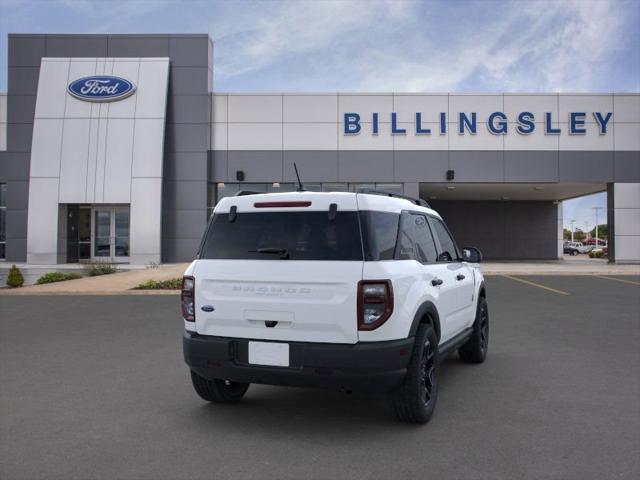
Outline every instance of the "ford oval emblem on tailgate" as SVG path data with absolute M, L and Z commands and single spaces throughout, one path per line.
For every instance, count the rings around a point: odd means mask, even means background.
M 210 305 L 205 305 L 201 307 L 201 310 L 206 312 L 210 312 L 214 311 L 214 307 Z

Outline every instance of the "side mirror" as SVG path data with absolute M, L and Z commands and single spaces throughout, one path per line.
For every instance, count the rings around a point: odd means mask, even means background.
M 478 248 L 474 247 L 463 247 L 463 257 L 464 261 L 471 263 L 480 263 L 482 260 L 482 254 Z
M 440 253 L 437 258 L 437 262 L 451 262 L 452 260 L 450 253 L 445 251 L 445 252 Z

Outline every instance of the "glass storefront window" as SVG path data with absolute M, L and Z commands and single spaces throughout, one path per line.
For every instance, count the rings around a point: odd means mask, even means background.
M 225 197 L 235 195 L 240 189 L 240 184 L 218 183 L 215 186 L 216 197 L 215 195 L 216 202 Z
M 114 225 L 115 233 L 115 256 L 125 257 L 129 257 L 129 232 L 130 226 L 129 209 L 120 209 L 115 211 Z
M 296 185 L 288 183 L 276 183 L 274 187 L 274 184 L 268 184 L 268 190 L 266 190 L 270 193 L 276 193 L 291 192 L 295 191 L 296 187 Z
M 270 193 L 295 191 L 298 185 L 294 183 L 274 183 L 221 183 L 210 183 L 208 214 L 211 215 L 215 206 L 222 198 L 235 195 L 239 191 L 248 191 Z M 371 189 L 382 190 L 388 192 L 402 194 L 404 190 L 402 183 L 346 183 L 332 182 L 330 183 L 304 182 L 304 186 L 307 191 L 316 192 L 356 192 L 362 189 Z
M 376 183 L 375 188 L 375 189 L 398 194 L 403 194 L 404 191 L 402 183 Z
M 6 241 L 6 226 L 5 228 L 6 222 L 6 208 L 2 207 L 0 210 L 0 259 L 5 259 Z
M 111 219 L 111 214 L 110 210 L 95 210 L 95 234 L 94 257 L 109 257 L 110 255 Z
M 355 183 L 353 184 L 349 184 L 349 191 L 354 192 L 356 192 L 362 189 L 375 189 L 375 184 L 373 183 Z
M 91 256 L 91 207 L 80 207 L 78 213 L 78 260 L 88 260 Z
M 321 192 L 322 190 L 322 184 L 320 183 L 307 183 L 303 182 L 303 183 L 305 190 L 313 192 Z
M 6 258 L 6 189 L 7 185 L 3 182 L 0 186 L 0 259 Z
M 323 191 L 328 192 L 345 192 L 349 191 L 349 188 L 347 183 L 326 183 L 322 185 L 322 187 Z

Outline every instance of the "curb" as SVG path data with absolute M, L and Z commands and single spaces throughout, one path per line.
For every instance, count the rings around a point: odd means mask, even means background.
M 67 295 L 80 296 L 111 296 L 162 295 L 179 295 L 181 290 L 134 290 L 112 291 L 98 291 L 90 292 L 84 291 L 80 292 L 74 291 L 52 291 L 46 292 L 39 291 L 35 292 L 31 291 L 14 291 L 14 288 L 10 291 L 6 291 L 3 288 L 0 292 L 0 296 L 63 296 Z

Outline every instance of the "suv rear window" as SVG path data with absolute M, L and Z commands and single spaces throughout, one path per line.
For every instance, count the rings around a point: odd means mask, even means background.
M 305 212 L 255 212 L 237 213 L 235 221 L 230 221 L 228 214 L 215 214 L 208 229 L 201 252 L 200 259 L 222 259 L 279 260 L 285 258 L 292 260 L 306 260 L 363 261 L 363 255 L 357 211 L 339 211 L 333 220 L 329 220 L 328 212 L 324 211 Z

